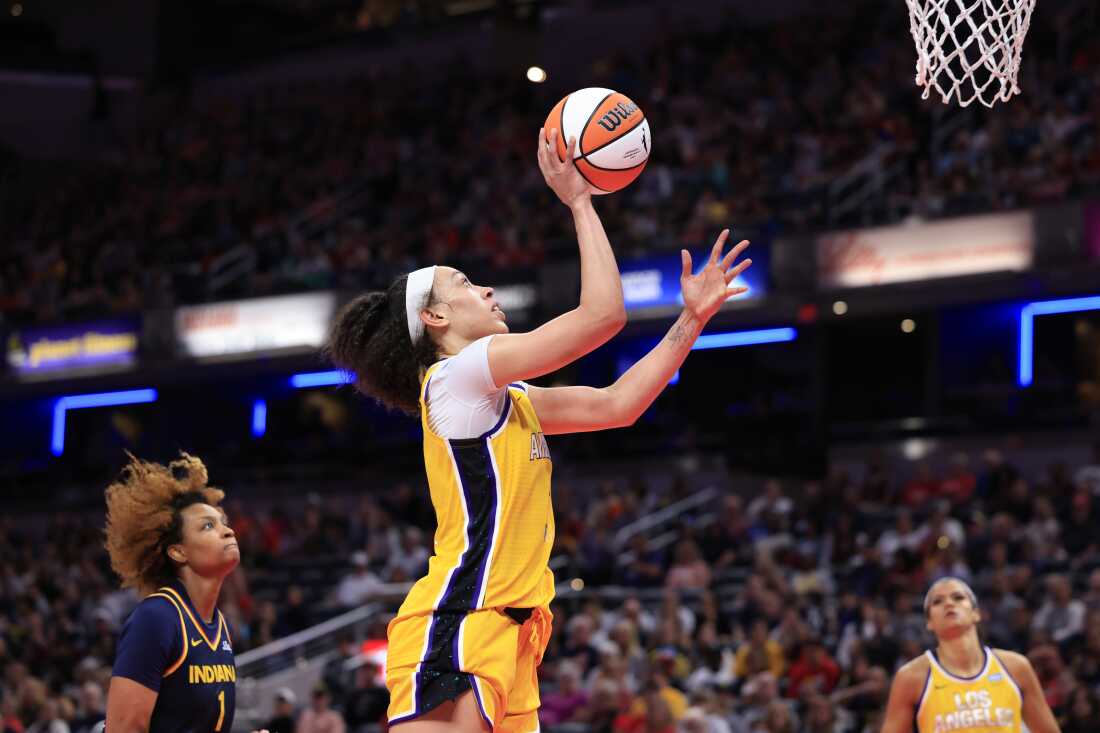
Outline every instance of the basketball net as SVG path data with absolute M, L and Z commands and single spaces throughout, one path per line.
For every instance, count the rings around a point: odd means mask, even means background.
M 954 98 L 963 108 L 976 99 L 989 108 L 998 101 L 1006 102 L 1020 92 L 1017 82 L 1024 42 L 1036 0 L 906 0 L 909 10 L 911 29 L 917 49 L 916 84 L 924 89 L 922 98 L 928 99 L 933 88 L 939 93 L 946 105 Z

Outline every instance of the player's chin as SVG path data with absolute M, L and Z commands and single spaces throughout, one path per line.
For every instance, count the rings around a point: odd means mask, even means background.
M 942 619 L 939 625 L 940 629 L 945 632 L 958 631 L 972 625 L 960 616 L 949 616 L 949 617 Z

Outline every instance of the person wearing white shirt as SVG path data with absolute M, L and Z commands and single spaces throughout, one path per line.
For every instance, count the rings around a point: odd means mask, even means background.
M 1032 623 L 1032 628 L 1037 631 L 1046 631 L 1054 642 L 1059 644 L 1083 631 L 1086 611 L 1084 602 L 1072 598 L 1072 589 L 1068 579 L 1061 575 L 1052 575 L 1047 580 L 1047 585 L 1050 596 L 1037 611 Z
M 368 560 L 365 552 L 357 551 L 351 557 L 353 569 L 352 573 L 344 577 L 336 590 L 336 600 L 341 606 L 348 607 L 358 606 L 374 593 L 380 589 L 382 583 L 368 568 Z
M 1093 445 L 1093 459 L 1090 465 L 1084 466 L 1077 471 L 1074 476 L 1074 482 L 1076 486 L 1085 486 L 1094 495 L 1100 496 L 1100 440 Z
M 917 531 L 920 546 L 930 541 L 936 542 L 945 536 L 952 546 L 960 551 L 965 547 L 965 532 L 961 523 L 949 515 L 950 506 L 949 502 L 939 500 L 936 504 L 932 514 L 928 519 Z
M 417 578 L 426 570 L 430 555 L 423 542 L 423 533 L 417 527 L 407 527 L 401 535 L 400 545 L 394 548 L 389 564 L 389 568 L 392 573 L 393 568 L 398 567 L 402 570 L 405 578 Z
M 906 549 L 912 552 L 916 552 L 920 545 L 923 538 L 920 530 L 914 527 L 911 512 L 906 509 L 900 509 L 897 514 L 895 520 L 895 526 L 884 531 L 877 542 L 877 546 L 885 566 L 890 566 L 897 551 L 901 549 Z

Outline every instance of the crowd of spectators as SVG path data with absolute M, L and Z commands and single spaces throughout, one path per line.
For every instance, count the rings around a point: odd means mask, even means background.
M 545 685 L 543 719 L 547 730 L 747 732 L 878 732 L 892 672 L 931 643 L 921 606 L 923 590 L 939 577 L 956 576 L 972 584 L 982 604 L 984 643 L 1025 652 L 1035 667 L 1046 697 L 1067 732 L 1095 730 L 1100 712 L 1100 544 L 1093 529 L 1100 499 L 1100 445 L 1092 464 L 1073 471 L 1058 463 L 1041 475 L 1023 475 L 1000 451 L 988 450 L 973 468 L 961 453 L 938 468 L 919 463 L 899 472 L 872 460 L 855 473 L 836 468 L 824 481 L 807 483 L 791 494 L 779 481 L 766 482 L 752 501 L 728 494 L 716 517 L 686 517 L 671 553 L 646 551 L 647 539 L 637 537 L 634 557 L 611 572 L 632 589 L 623 602 L 601 603 L 595 592 L 582 603 L 559 601 L 555 606 L 555 633 L 542 676 Z M 621 499 L 611 498 L 590 507 L 584 535 L 610 520 Z M 577 552 L 579 575 L 587 578 L 587 551 Z
M 1092 731 L 1100 715 L 1100 547 L 1094 519 L 1100 508 L 1100 444 L 1092 463 L 1072 470 L 1062 463 L 1030 476 L 995 449 L 971 461 L 961 453 L 938 465 L 869 461 L 853 470 L 837 467 L 819 482 L 732 480 L 720 499 L 679 515 L 672 542 L 656 541 L 662 532 L 621 533 L 633 522 L 701 489 L 689 473 L 656 490 L 652 479 L 605 480 L 581 492 L 567 479 L 554 487 L 558 532 L 553 556 L 560 582 L 581 579 L 553 603 L 554 631 L 541 671 L 544 727 L 550 731 L 738 733 L 840 733 L 876 731 L 893 670 L 930 644 L 921 608 L 923 589 L 939 577 L 957 576 L 971 583 L 982 602 L 984 642 L 1027 653 L 1065 733 Z M 138 599 L 112 579 L 93 518 L 57 515 L 42 523 L 0 518 L 0 712 L 5 733 L 78 733 L 101 717 L 117 630 Z M 295 505 L 228 505 L 245 560 L 226 585 L 219 605 L 232 622 L 237 652 L 289 635 L 341 610 L 369 601 L 397 603 L 404 587 L 427 567 L 432 519 L 424 497 L 409 483 L 365 496 L 308 496 Z M 387 701 L 375 661 L 360 657 L 356 641 L 346 638 L 307 702 L 282 689 L 270 730 L 335 733 L 374 730 Z M 311 580 L 309 569 L 327 568 Z
M 443 69 L 382 71 L 344 83 L 313 82 L 260 90 L 247 97 L 197 101 L 183 95 L 147 100 L 149 125 L 92 164 L 49 164 L 49 174 L 6 177 L 5 246 L 0 256 L 0 314 L 14 323 L 54 321 L 210 299 L 329 287 L 361 288 L 379 285 L 417 263 L 445 260 L 482 273 L 529 268 L 570 249 L 571 223 L 544 186 L 533 160 L 535 132 L 562 89 L 539 88 L 514 75 L 485 76 L 461 59 Z M 633 58 L 615 52 L 595 63 L 584 81 L 625 91 L 639 102 L 651 120 L 657 144 L 649 170 L 626 192 L 600 200 L 599 208 L 621 256 L 703 242 L 724 226 L 794 231 L 846 223 L 832 207 L 829 185 L 859 161 L 874 161 L 873 170 L 903 172 L 853 214 L 860 222 L 1026 206 L 1094 191 L 1100 183 L 1100 44 L 1095 34 L 1066 34 L 1053 14 L 1038 13 L 1028 41 L 1021 96 L 992 111 L 973 111 L 954 135 L 941 139 L 933 133 L 935 101 L 923 102 L 912 84 L 913 50 L 898 8 L 874 1 L 852 4 L 859 22 L 798 20 L 749 31 L 734 20 L 702 31 L 670 24 L 654 44 Z

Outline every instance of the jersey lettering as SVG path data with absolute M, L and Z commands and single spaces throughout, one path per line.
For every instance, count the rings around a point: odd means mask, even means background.
M 545 459 L 550 459 L 550 454 L 548 444 L 544 435 L 542 432 L 531 433 L 530 461 Z
M 1011 728 L 1015 726 L 1015 714 L 1013 710 L 1006 708 L 978 708 L 960 710 L 953 712 L 936 715 L 934 725 L 934 733 L 943 733 L 954 731 L 978 730 L 992 728 Z
M 1021 729 L 1021 697 L 1014 684 L 1006 675 L 1000 658 L 987 648 L 982 651 L 987 659 L 980 674 L 972 678 L 960 678 L 947 673 L 932 653 L 928 653 L 930 667 L 929 678 L 917 717 L 917 730 L 921 733 L 1019 733 Z
M 205 664 L 195 665 L 188 665 L 188 684 L 210 684 L 236 681 L 236 671 L 234 665 L 220 664 Z

